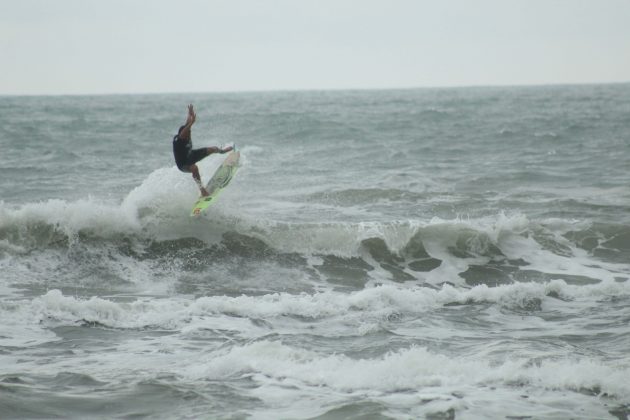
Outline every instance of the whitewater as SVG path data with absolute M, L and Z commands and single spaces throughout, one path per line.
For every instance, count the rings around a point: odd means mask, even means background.
M 415 419 L 627 419 L 630 407 L 630 84 L 606 85 L 200 94 L 0 97 L 0 418 Z M 194 147 L 238 144 L 242 163 L 232 183 L 200 218 L 188 216 L 199 192 L 190 175 L 176 170 L 170 141 L 185 119 L 187 103 L 194 103 L 198 116 L 193 131 Z M 223 156 L 210 156 L 198 165 L 205 181 L 220 164 Z

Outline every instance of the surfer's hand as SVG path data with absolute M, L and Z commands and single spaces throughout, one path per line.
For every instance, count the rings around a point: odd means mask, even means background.
M 223 154 L 228 152 L 234 149 L 233 148 L 232 146 L 228 146 L 227 148 L 221 150 L 222 155 Z
M 195 121 L 196 119 L 196 115 L 192 104 L 189 104 L 188 107 L 188 115 L 186 124 L 188 125 L 192 125 Z

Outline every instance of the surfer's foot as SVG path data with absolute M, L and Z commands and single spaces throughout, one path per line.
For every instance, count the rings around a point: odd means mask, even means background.
M 199 190 L 201 191 L 201 196 L 206 197 L 209 195 L 208 191 L 204 188 L 203 187 Z

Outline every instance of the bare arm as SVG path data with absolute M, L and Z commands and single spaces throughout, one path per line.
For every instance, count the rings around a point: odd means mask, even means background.
M 191 103 L 189 106 L 188 104 L 188 114 L 186 122 L 183 129 L 182 130 L 179 134 L 179 137 L 183 139 L 189 140 L 191 136 L 191 130 L 192 126 L 196 120 L 196 115 L 194 111 L 193 106 Z

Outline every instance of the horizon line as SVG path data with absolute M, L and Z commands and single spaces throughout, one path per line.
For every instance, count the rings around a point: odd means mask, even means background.
M 428 90 L 435 89 L 473 89 L 478 88 L 482 89 L 501 88 L 527 88 L 558 87 L 610 85 L 619 85 L 630 84 L 630 80 L 625 81 L 587 82 L 569 82 L 535 83 L 497 84 L 444 85 L 432 86 L 410 86 L 388 87 L 361 87 L 327 88 L 308 88 L 252 89 L 234 90 L 228 89 L 224 90 L 174 91 L 103 92 L 71 93 L 0 93 L 0 97 L 43 97 L 96 96 L 126 96 L 175 95 L 244 94 L 264 93 L 331 92 L 374 91 Z

